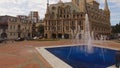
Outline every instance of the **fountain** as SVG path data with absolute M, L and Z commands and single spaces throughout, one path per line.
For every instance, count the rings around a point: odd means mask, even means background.
M 90 40 L 92 40 L 90 32 L 90 27 L 88 15 L 87 13 L 85 16 L 85 24 L 84 37 L 84 45 L 87 45 L 87 49 L 86 47 L 87 52 L 92 53 L 92 41 Z
M 88 15 L 87 13 L 85 16 L 85 30 L 80 30 L 80 25 L 76 31 L 74 26 L 71 27 L 72 42 L 74 43 L 74 46 L 70 46 L 72 45 L 61 47 L 63 46 L 59 47 L 45 48 L 46 51 L 51 53 L 53 54 L 60 59 L 66 63 L 72 67 L 67 67 L 65 68 L 69 68 L 73 67 L 71 68 L 106 68 L 115 64 L 115 53 L 118 51 L 114 50 L 105 48 L 103 48 L 92 46 L 95 44 L 92 44 L 92 40 L 94 39 L 94 34 L 93 30 L 91 33 L 90 28 L 90 27 Z M 82 38 L 83 42 L 84 41 L 83 45 L 80 45 L 79 41 L 80 42 L 79 36 L 81 32 Z M 102 34 L 101 36 L 101 44 L 103 43 L 103 39 L 104 41 Z M 42 55 L 44 54 L 44 56 L 47 57 L 46 54 L 47 53 L 43 53 L 41 50 Z M 52 60 L 51 60 L 48 62 L 54 63 L 56 63 Z M 62 68 L 64 67 L 60 67 L 58 68 Z M 56 68 L 58 67 L 53 67 Z M 78 45 L 75 45 L 76 44 Z M 52 61 L 54 62 L 51 62 Z
M 80 41 L 80 26 L 78 26 L 78 31 L 76 31 L 76 37 L 75 35 L 76 43 L 77 44 L 81 44 L 79 43 Z

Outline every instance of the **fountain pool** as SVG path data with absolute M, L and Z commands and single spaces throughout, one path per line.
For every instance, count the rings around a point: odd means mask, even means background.
M 74 68 L 106 68 L 115 64 L 115 55 L 117 51 L 115 50 L 107 49 L 105 48 L 93 47 L 93 51 L 94 49 L 93 53 L 90 53 L 84 50 L 86 47 L 87 46 L 65 46 L 67 47 L 62 47 L 48 48 L 44 48 L 60 59 Z
M 71 28 L 71 30 L 72 40 L 73 44 L 77 44 L 73 42 L 76 41 L 78 45 L 77 46 L 72 46 L 68 45 L 70 46 L 60 47 L 44 48 L 37 49 L 45 59 L 47 59 L 49 63 L 54 67 L 52 68 L 107 68 L 115 64 L 115 57 L 117 50 L 114 50 L 105 48 L 95 47 L 94 44 L 92 44 L 93 37 L 91 36 L 94 36 L 92 32 L 91 34 L 89 21 L 88 14 L 86 14 L 85 17 L 85 28 L 81 33 L 80 27 L 79 25 L 78 31 L 73 29 L 74 28 Z M 83 41 L 83 45 L 79 45 L 80 44 L 79 41 L 80 41 L 79 36 L 80 33 L 82 34 L 82 38 L 81 40 Z M 56 60 L 59 58 L 60 61 Z M 103 41 L 102 38 L 101 41 Z M 72 27 L 74 26 L 70 26 Z M 114 68 L 113 66 L 112 68 Z M 103 45 L 103 42 L 102 43 Z

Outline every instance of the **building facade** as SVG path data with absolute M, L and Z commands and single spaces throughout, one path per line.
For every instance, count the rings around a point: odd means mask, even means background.
M 1 25 L 0 32 L 0 37 L 3 38 L 11 39 L 15 39 L 19 37 L 25 38 L 32 37 L 32 25 L 31 21 L 28 20 L 23 18 L 18 17 L 6 16 L 0 16 L 0 27 Z
M 102 35 L 109 35 L 111 32 L 110 15 L 110 9 L 109 11 L 107 0 L 105 0 L 105 5 L 104 9 L 99 9 L 99 3 L 97 1 L 93 0 L 72 0 L 72 2 L 68 2 L 64 3 L 60 0 L 57 4 L 50 4 L 50 6 L 48 1 L 47 6 L 47 8 L 44 20 L 44 22 L 45 28 L 44 26 L 45 31 L 44 36 L 47 38 L 69 38 L 73 37 L 71 35 L 71 31 L 74 31 L 72 32 L 77 33 L 80 29 L 80 32 L 84 31 L 85 27 L 85 14 L 87 13 L 89 17 L 90 27 L 90 29 L 89 27 L 91 33 L 93 32 L 95 37 Z
M 31 21 L 35 23 L 39 22 L 39 15 L 38 11 L 31 11 L 29 14 L 28 18 L 30 19 L 28 20 L 33 20 Z

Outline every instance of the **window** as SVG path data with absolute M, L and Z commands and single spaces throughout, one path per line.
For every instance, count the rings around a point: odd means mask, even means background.
M 65 19 L 65 14 L 64 17 Z
M 81 13 L 81 18 L 83 16 Z
M 66 10 L 64 8 L 64 13 L 66 13 Z
M 78 25 L 82 25 L 80 20 L 78 23 Z
M 81 30 L 83 30 L 83 26 L 81 26 Z
M 55 10 L 57 8 L 54 6 L 53 5 L 52 10 Z
M 62 14 L 62 10 L 60 8 L 60 14 Z
M 18 29 L 22 28 L 20 27 L 22 26 L 18 25 Z
M 58 20 L 57 24 L 60 25 L 60 22 Z
M 12 29 L 12 25 L 10 25 L 10 29 Z
M 50 27 L 50 20 L 48 23 Z
M 15 30 L 15 26 L 14 24 L 14 28 Z
M 60 30 L 60 26 L 58 26 L 58 30 Z
M 75 25 L 74 20 L 73 22 L 72 20 L 71 25 Z
M 79 18 L 79 15 L 77 13 L 77 18 Z
M 10 36 L 12 36 L 12 33 L 10 33 Z
M 54 15 L 54 12 L 52 12 L 52 15 Z
M 70 27 L 66 26 L 66 30 L 69 30 L 69 28 Z
M 48 27 L 48 30 L 50 30 L 50 27 Z
M 75 18 L 75 15 L 73 15 L 73 18 Z
M 69 15 L 67 15 L 67 18 L 69 18 Z
M 62 15 L 59 16 L 62 17 Z
M 26 31 L 26 26 L 25 29 Z

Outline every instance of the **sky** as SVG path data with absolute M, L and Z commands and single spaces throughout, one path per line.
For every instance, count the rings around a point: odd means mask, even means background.
M 38 11 L 39 13 L 40 18 L 43 19 L 45 15 L 46 10 L 46 6 L 47 0 L 0 0 L 0 16 L 3 15 L 8 15 L 12 16 L 21 15 L 27 15 L 31 12 L 29 11 Z M 110 8 L 111 14 L 111 25 L 115 25 L 120 22 L 120 0 L 108 0 L 109 10 Z M 104 9 L 104 0 L 97 0 L 100 4 L 100 8 L 103 9 Z M 60 0 L 49 0 L 50 4 L 56 3 Z M 61 0 L 64 2 L 69 2 L 72 0 Z

